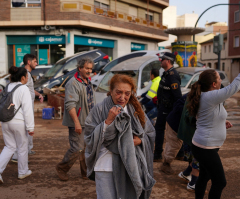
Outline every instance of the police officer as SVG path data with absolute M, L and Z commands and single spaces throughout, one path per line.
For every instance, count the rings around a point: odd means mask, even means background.
M 171 53 L 166 52 L 161 58 L 162 58 L 162 67 L 164 71 L 163 75 L 162 75 L 157 94 L 158 102 L 158 114 L 156 123 L 155 128 L 156 132 L 155 145 L 154 158 L 154 162 L 160 162 L 162 158 L 163 144 L 164 138 L 164 134 L 166 122 L 166 119 L 168 115 L 171 111 L 173 107 L 174 102 L 175 102 L 180 98 L 182 97 L 180 86 L 181 82 L 180 76 L 174 68 L 173 66 L 175 59 L 175 55 Z

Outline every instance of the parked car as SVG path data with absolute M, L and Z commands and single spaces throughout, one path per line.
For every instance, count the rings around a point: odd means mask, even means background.
M 209 69 L 210 68 L 196 67 L 181 67 L 176 69 L 180 76 L 181 80 L 181 88 L 182 94 L 185 94 L 189 92 L 191 88 L 192 85 L 199 79 L 199 75 L 205 70 Z M 229 85 L 230 83 L 225 72 L 217 70 L 215 70 L 219 73 L 221 80 L 222 78 L 222 84 L 224 87 Z
M 34 79 L 35 82 L 37 80 L 44 75 L 52 66 L 53 65 L 38 65 L 35 69 L 31 71 L 31 74 Z
M 93 59 L 94 61 L 94 65 L 93 72 L 99 70 L 106 65 L 109 61 L 108 55 L 107 55 L 100 50 L 96 49 L 94 50 L 81 52 L 69 57 L 61 59 L 56 64 L 52 66 L 52 68 L 47 71 L 39 80 L 35 82 L 34 89 L 39 92 L 43 94 L 43 88 L 44 88 L 57 79 L 61 82 L 62 76 L 68 75 L 69 77 L 68 72 L 73 72 L 70 74 L 74 74 L 77 70 L 76 66 L 79 60 L 84 57 L 89 57 Z
M 10 74 L 6 74 L 0 78 L 0 92 L 2 92 L 6 86 L 10 81 L 9 77 L 10 79 Z
M 95 86 L 98 86 L 101 81 L 107 72 L 113 68 L 113 67 L 122 62 L 132 58 L 146 56 L 153 56 L 160 57 L 166 52 L 172 52 L 168 49 L 161 49 L 163 50 L 154 51 L 146 50 L 140 51 L 136 51 L 125 55 L 120 57 L 113 60 L 107 64 L 102 69 L 99 73 L 92 77 L 91 83 Z
M 109 80 L 116 74 L 125 74 L 129 75 L 133 78 L 134 78 L 136 83 L 137 89 L 137 95 L 139 96 L 149 90 L 152 82 L 151 83 L 150 76 L 150 72 L 152 68 L 155 68 L 160 70 L 161 66 L 161 62 L 160 62 L 158 57 L 156 56 L 141 56 L 143 57 L 138 57 L 130 59 L 127 60 L 120 63 L 115 66 L 109 71 L 106 74 L 101 81 L 97 88 L 95 93 L 96 97 L 96 102 L 99 103 L 104 99 L 107 95 L 106 95 L 109 90 Z

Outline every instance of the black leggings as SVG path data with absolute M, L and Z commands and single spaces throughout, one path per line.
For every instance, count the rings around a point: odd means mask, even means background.
M 196 183 L 195 192 L 195 198 L 198 199 L 203 199 L 208 181 L 211 179 L 212 183 L 212 185 L 209 194 L 208 199 L 220 199 L 222 191 L 226 185 L 226 181 L 224 172 L 222 164 L 219 156 L 218 153 L 219 148 L 213 149 L 206 149 L 200 148 L 192 144 L 192 151 L 194 156 L 199 162 L 199 175 L 198 179 Z

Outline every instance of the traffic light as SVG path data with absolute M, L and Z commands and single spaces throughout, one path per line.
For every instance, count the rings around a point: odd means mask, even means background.
M 223 44 L 223 36 L 224 35 L 220 34 L 216 36 L 214 36 L 213 43 L 213 51 L 215 54 L 219 54 L 219 52 L 221 52 Z

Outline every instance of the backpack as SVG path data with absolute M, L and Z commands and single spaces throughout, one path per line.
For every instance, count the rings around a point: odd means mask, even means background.
M 7 93 L 9 84 L 8 84 L 4 90 L 0 93 L 0 121 L 3 122 L 7 122 L 13 119 L 13 118 L 21 107 L 21 104 L 17 110 L 15 109 L 15 105 L 13 103 L 13 94 L 16 89 L 21 86 L 23 85 L 21 84 L 19 84 L 14 87 L 9 93 L 8 91 Z

